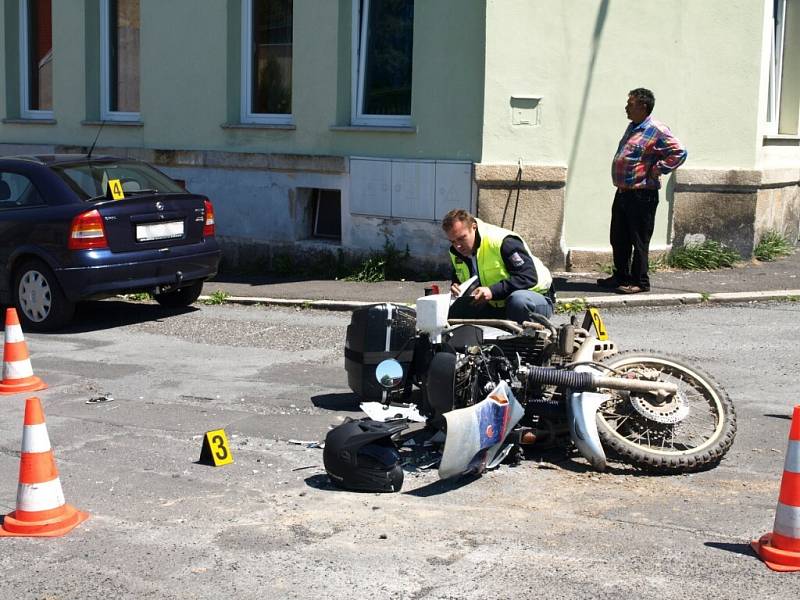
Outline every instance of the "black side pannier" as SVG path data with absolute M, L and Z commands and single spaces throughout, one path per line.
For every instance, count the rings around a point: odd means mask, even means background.
M 348 377 L 348 386 L 364 401 L 381 401 L 384 396 L 384 390 L 375 379 L 376 366 L 382 361 L 388 358 L 394 358 L 401 363 L 406 374 L 413 357 L 413 344 L 410 340 L 414 337 L 416 328 L 416 312 L 413 308 L 386 303 L 357 309 L 352 313 L 351 322 L 347 329 L 345 348 L 345 367 Z

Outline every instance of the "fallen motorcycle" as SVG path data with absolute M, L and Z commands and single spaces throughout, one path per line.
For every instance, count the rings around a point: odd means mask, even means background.
M 421 297 L 417 302 L 415 327 L 409 327 L 410 309 L 388 305 L 370 308 L 390 317 L 375 319 L 386 343 L 383 352 L 373 352 L 373 360 L 383 359 L 369 369 L 382 392 L 379 400 L 385 407 L 400 406 L 416 397 L 416 406 L 431 428 L 447 431 L 440 475 L 446 477 L 463 472 L 478 472 L 510 453 L 533 444 L 571 442 L 596 470 L 605 470 L 609 457 L 644 470 L 662 473 L 685 473 L 705 469 L 720 462 L 733 443 L 736 430 L 735 409 L 727 394 L 709 375 L 683 358 L 647 350 L 620 351 L 609 338 L 598 310 L 588 309 L 581 323 L 577 317 L 559 325 L 541 316 L 522 324 L 508 321 L 447 320 L 448 294 Z M 356 334 L 349 329 L 346 356 Z M 391 318 L 391 314 L 403 316 L 401 328 Z

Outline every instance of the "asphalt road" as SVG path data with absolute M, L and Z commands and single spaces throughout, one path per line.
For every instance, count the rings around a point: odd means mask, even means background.
M 773 574 L 751 553 L 749 540 L 771 530 L 793 404 L 800 402 L 799 308 L 796 302 L 605 311 L 606 326 L 621 349 L 647 348 L 684 355 L 723 382 L 738 409 L 739 431 L 732 450 L 719 468 L 694 475 L 655 477 L 618 467 L 597 475 L 579 458 L 552 451 L 514 468 L 504 466 L 475 480 L 439 483 L 435 471 L 407 473 L 402 493 L 378 495 L 341 492 L 328 485 L 319 451 L 288 440 L 321 440 L 330 426 L 359 413 L 341 365 L 348 313 L 241 306 L 200 306 L 176 315 L 153 305 L 105 301 L 82 306 L 72 329 L 58 334 L 26 335 L 34 370 L 51 387 L 40 393 L 67 501 L 93 516 L 62 539 L 2 538 L 0 598 L 402 598 L 406 599 L 485 598 L 797 598 L 798 574 Z M 25 395 L 0 397 L 0 513 L 14 510 Z M 235 463 L 216 468 L 197 464 L 203 432 L 220 428 L 227 432 Z M 112 394 L 112 402 L 86 404 L 101 394 Z

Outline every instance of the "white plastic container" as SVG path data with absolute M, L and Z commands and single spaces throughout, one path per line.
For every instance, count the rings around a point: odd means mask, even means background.
M 447 320 L 450 303 L 450 293 L 444 294 L 437 294 L 425 296 L 418 298 L 416 302 L 416 312 L 417 326 L 418 330 L 425 332 L 434 337 L 438 337 L 447 326 Z

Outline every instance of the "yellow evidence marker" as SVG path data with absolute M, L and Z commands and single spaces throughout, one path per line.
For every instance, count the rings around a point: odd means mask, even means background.
M 120 179 L 110 179 L 108 182 L 109 188 L 111 195 L 114 200 L 120 200 L 125 198 L 124 193 Z
M 588 310 L 597 333 L 598 340 L 603 341 L 608 340 L 608 334 L 602 319 L 599 312 L 597 308 L 589 308 Z
M 229 447 L 227 437 L 223 429 L 219 429 L 206 432 L 205 434 L 199 463 L 211 466 L 222 466 L 233 462 L 233 458 L 232 453 Z

